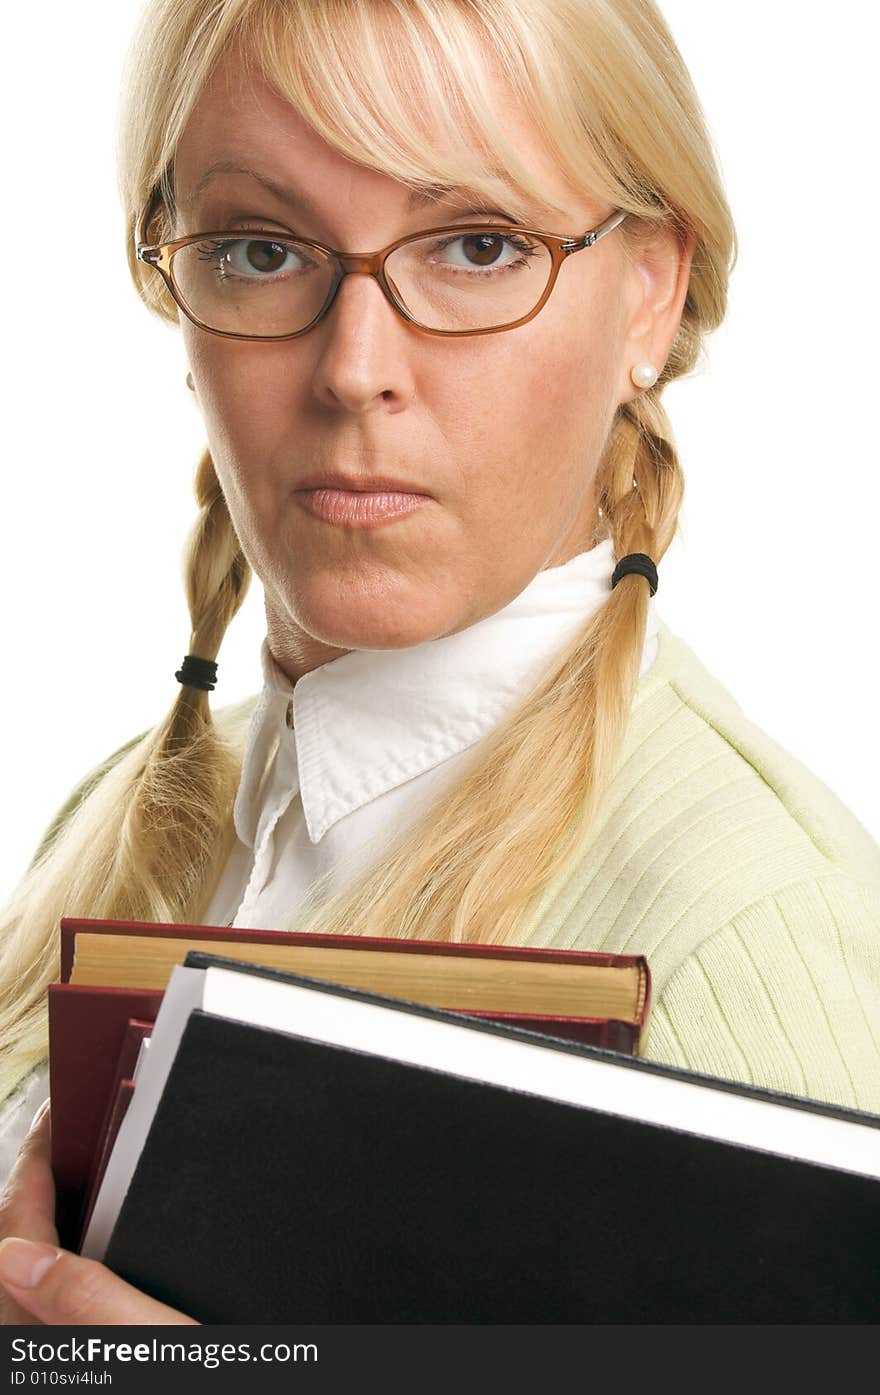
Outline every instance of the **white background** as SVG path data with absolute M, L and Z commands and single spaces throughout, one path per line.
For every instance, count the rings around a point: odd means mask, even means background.
M 722 9 L 703 0 L 660 0 L 706 110 L 741 241 L 727 322 L 708 344 L 708 368 L 665 391 L 688 484 L 679 537 L 661 562 L 657 613 L 690 644 L 750 717 L 829 783 L 876 837 L 880 837 L 876 592 L 880 461 L 876 415 L 880 354 L 878 264 L 876 13 L 865 0 L 752 0 Z M 154 320 L 140 304 L 128 279 L 113 160 L 120 68 L 141 0 L 100 5 L 100 18 L 57 0 L 51 6 L 12 6 L 3 21 L 7 64 L 3 96 L 6 178 L 2 189 L 6 448 L 3 475 L 3 659 L 0 701 L 4 783 L 0 899 L 23 871 L 47 822 L 83 775 L 120 744 L 155 722 L 171 703 L 189 632 L 181 581 L 181 552 L 194 512 L 190 482 L 204 438 L 177 331 Z M 256 583 L 221 652 L 218 704 L 257 691 L 263 622 L 260 587 Z

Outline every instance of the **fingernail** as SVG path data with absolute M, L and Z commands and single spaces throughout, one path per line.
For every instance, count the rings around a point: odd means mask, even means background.
M 60 1251 L 53 1247 L 17 1238 L 6 1238 L 0 1242 L 0 1282 L 23 1288 L 35 1287 L 51 1265 L 60 1257 Z
M 50 1098 L 46 1098 L 38 1108 L 32 1120 L 28 1131 L 30 1132 L 35 1129 L 46 1112 L 50 1105 Z

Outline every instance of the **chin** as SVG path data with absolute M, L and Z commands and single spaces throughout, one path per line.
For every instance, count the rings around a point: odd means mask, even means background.
M 393 601 L 377 596 L 362 596 L 359 603 L 347 599 L 343 591 L 330 606 L 304 605 L 300 595 L 297 609 L 299 624 L 314 638 L 334 648 L 376 650 L 397 649 L 411 647 L 446 634 L 455 626 L 455 617 L 449 614 L 445 606 L 440 614 L 433 611 L 427 598 L 405 602 L 399 598 Z
M 351 617 L 345 625 L 322 627 L 319 636 L 324 642 L 337 648 L 371 650 L 387 650 L 409 648 L 438 637 L 437 633 L 427 629 L 423 624 L 394 625 L 375 617 L 371 617 L 358 624 Z

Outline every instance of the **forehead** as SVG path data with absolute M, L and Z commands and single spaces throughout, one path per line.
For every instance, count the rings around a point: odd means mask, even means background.
M 307 186 L 335 199 L 395 199 L 404 212 L 423 210 L 427 205 L 464 198 L 470 192 L 465 181 L 458 185 L 434 183 L 426 195 L 390 175 L 355 161 L 326 141 L 252 64 L 248 69 L 230 53 L 216 68 L 199 96 L 179 141 L 174 160 L 174 177 L 179 207 L 186 209 L 206 189 L 244 178 L 227 172 L 206 181 L 209 169 L 226 164 L 258 170 L 282 186 L 300 190 Z M 547 193 L 547 201 L 529 200 L 535 216 L 557 221 L 562 208 L 581 221 L 597 213 L 597 205 L 576 192 L 562 179 L 537 131 L 495 72 L 492 76 L 493 107 L 506 135 Z M 413 96 L 413 118 L 423 139 L 435 150 L 440 150 L 438 133 L 430 122 L 430 104 Z

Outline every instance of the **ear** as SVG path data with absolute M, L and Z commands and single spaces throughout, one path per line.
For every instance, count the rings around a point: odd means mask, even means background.
M 665 364 L 680 323 L 689 284 L 691 267 L 697 239 L 695 229 L 684 233 L 665 227 L 653 233 L 648 232 L 640 245 L 625 263 L 629 312 L 624 327 L 619 398 L 620 403 L 631 401 L 643 391 L 634 384 L 630 375 L 632 368 L 641 363 L 652 363 L 659 374 Z

